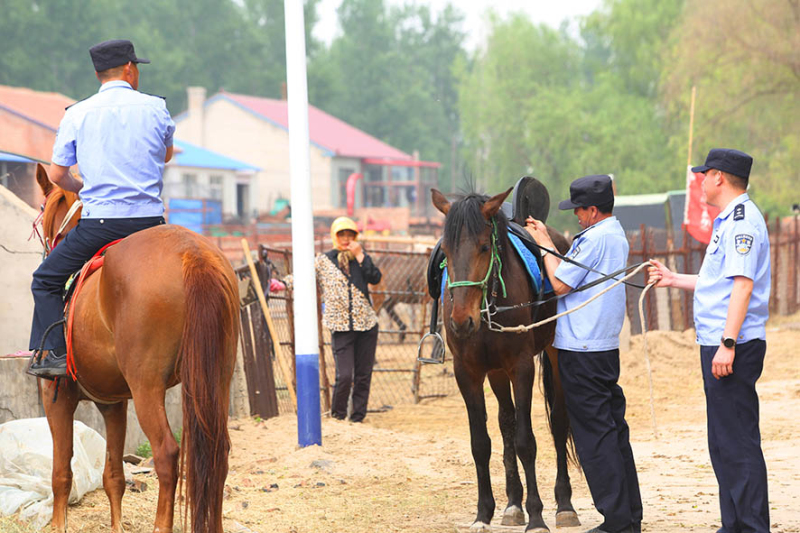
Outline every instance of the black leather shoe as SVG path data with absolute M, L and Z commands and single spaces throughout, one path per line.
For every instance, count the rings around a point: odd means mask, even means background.
M 59 377 L 63 377 L 67 375 L 67 358 L 65 350 L 54 349 L 48 351 L 44 357 L 39 360 L 32 363 L 28 370 L 28 374 L 38 377 L 48 379 L 53 379 Z M 62 351 L 65 353 L 60 353 Z

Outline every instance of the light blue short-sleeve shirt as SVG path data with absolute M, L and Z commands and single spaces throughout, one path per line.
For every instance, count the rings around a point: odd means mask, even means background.
M 559 349 L 574 351 L 606 351 L 619 348 L 619 335 L 624 321 L 626 302 L 625 286 L 621 284 L 582 308 L 558 319 L 553 346 Z M 608 274 L 627 267 L 629 245 L 623 229 L 616 217 L 612 216 L 599 222 L 576 235 L 566 256 L 599 272 Z M 558 279 L 574 290 L 603 276 L 563 260 L 554 274 Z M 613 279 L 581 292 L 569 293 L 558 301 L 558 314 L 577 307 L 612 284 Z
M 760 211 L 745 192 L 734 200 L 714 219 L 712 239 L 709 244 L 698 276 L 694 294 L 694 319 L 698 344 L 705 346 L 719 346 L 724 330 L 735 276 L 742 276 L 753 280 L 753 288 L 746 315 L 737 339 L 738 344 L 755 339 L 766 339 L 765 325 L 769 315 L 769 299 L 771 286 L 770 265 L 770 246 L 766 224 Z
M 162 216 L 164 209 L 160 196 L 163 185 L 163 173 L 167 148 L 172 145 L 175 126 L 163 99 L 135 91 L 127 82 L 116 80 L 104 83 L 96 94 L 68 108 L 60 125 L 53 150 L 52 162 L 62 166 L 78 165 L 84 185 L 79 194 L 83 203 L 82 218 L 133 218 Z

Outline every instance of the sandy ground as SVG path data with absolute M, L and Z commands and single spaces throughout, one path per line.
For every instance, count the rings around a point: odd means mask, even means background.
M 396 531 L 441 533 L 466 530 L 474 517 L 477 494 L 465 409 L 459 395 L 369 415 L 363 425 L 323 419 L 323 447 L 297 448 L 296 420 L 288 415 L 262 422 L 243 420 L 230 422 L 233 443 L 224 509 L 226 531 L 231 533 L 264 532 L 310 533 L 325 532 L 367 533 Z M 693 332 L 650 332 L 648 339 L 654 385 L 658 439 L 654 435 L 650 410 L 648 381 L 640 336 L 632 340 L 631 349 L 623 354 L 621 383 L 629 400 L 628 413 L 645 510 L 643 532 L 715 532 L 719 526 L 717 486 L 707 453 L 703 391 Z M 763 446 L 769 472 L 772 533 L 800 532 L 800 427 L 795 418 L 800 409 L 800 367 L 796 349 L 800 346 L 800 314 L 770 323 L 767 360 L 758 388 L 761 400 Z M 555 474 L 554 449 L 546 427 L 541 392 L 534 395 L 534 430 L 538 440 L 537 475 L 545 506 L 545 518 L 555 532 L 555 504 L 552 494 Z M 158 482 L 154 475 L 136 476 L 149 487 L 144 493 L 127 492 L 123 504 L 126 532 L 152 532 Z M 108 531 L 110 522 L 105 494 L 99 489 L 70 509 L 70 531 Z M 496 403 L 486 384 L 490 434 L 493 440 L 492 479 L 499 515 L 506 504 L 499 431 L 496 422 Z M 599 524 L 600 516 L 593 508 L 586 483 L 578 469 L 572 469 L 573 501 L 584 527 L 559 529 L 562 533 L 576 533 Z M 0 531 L 17 531 L 10 520 L 0 521 Z M 521 531 L 525 528 L 494 527 L 495 531 Z

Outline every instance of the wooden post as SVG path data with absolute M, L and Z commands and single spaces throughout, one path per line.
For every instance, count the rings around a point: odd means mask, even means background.
M 791 313 L 796 312 L 800 306 L 800 298 L 798 285 L 800 281 L 798 278 L 800 277 L 800 252 L 798 251 L 800 248 L 800 235 L 798 222 L 800 219 L 796 214 L 794 220 L 794 224 L 793 241 L 794 245 L 793 266 L 791 270 L 791 274 L 793 278 L 792 306 Z
M 267 323 L 274 347 L 276 356 L 283 379 L 287 387 L 295 412 L 297 408 L 297 399 L 293 384 L 292 374 L 286 366 L 285 360 L 281 356 L 281 345 L 277 335 L 260 281 L 254 264 L 252 258 L 249 246 L 246 238 L 242 238 L 241 242 L 245 253 L 245 258 L 249 267 L 259 301 Z
M 696 86 L 693 86 L 692 88 L 690 108 L 690 122 L 689 126 L 688 147 L 687 166 L 691 166 L 692 149 L 693 139 L 693 127 L 695 104 L 696 90 Z
M 317 320 L 319 347 L 320 375 L 322 394 L 323 407 L 325 412 L 331 411 L 330 383 L 327 373 L 326 361 L 324 347 L 324 343 L 321 306 L 322 301 L 319 288 L 319 284 L 317 284 Z
M 418 360 L 416 360 L 414 369 L 412 387 L 414 398 L 414 403 L 418 404 L 420 400 L 421 375 L 422 363 Z M 427 293 L 423 297 L 421 327 L 420 336 L 420 341 L 426 332 L 427 312 L 429 304 L 433 301 Z
M 684 256 L 684 269 L 685 273 L 691 273 L 691 253 L 692 255 L 690 240 L 691 237 L 685 225 L 683 228 L 683 235 L 682 248 Z M 690 322 L 690 318 L 691 310 L 689 305 L 690 299 L 687 291 L 681 291 L 683 300 L 683 321 L 684 331 L 687 330 L 691 327 L 693 321 Z
M 291 305 L 286 305 L 286 310 L 288 321 L 288 327 L 290 334 L 290 343 L 291 353 L 294 354 L 297 352 L 295 348 L 296 344 L 294 322 L 294 298 L 293 291 L 287 288 L 287 295 L 291 297 Z M 291 373 L 293 380 L 292 384 L 296 387 L 296 378 L 297 374 L 296 367 L 296 357 L 291 357 Z M 290 259 L 288 250 L 284 250 L 284 260 L 286 265 L 293 264 Z M 286 304 L 289 304 L 288 299 Z
M 644 333 L 645 330 L 650 330 L 650 326 L 653 322 L 652 318 L 651 299 L 652 291 L 648 291 L 645 300 L 646 324 L 640 324 L 641 329 L 640 333 Z M 646 261 L 648 258 L 648 248 L 646 234 L 646 228 L 644 222 L 640 226 L 640 235 L 642 255 L 642 261 Z
M 773 259 L 771 265 L 771 270 L 772 278 L 771 282 L 772 292 L 772 297 L 769 306 L 770 313 L 776 312 L 779 308 L 779 302 L 780 298 L 779 293 L 779 288 L 778 284 L 779 278 L 778 274 L 780 262 L 780 216 L 775 216 L 775 227 L 773 243 L 771 247 L 773 251 Z

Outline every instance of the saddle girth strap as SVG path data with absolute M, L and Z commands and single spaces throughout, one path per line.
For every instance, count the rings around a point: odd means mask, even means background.
M 67 374 L 75 381 L 77 381 L 77 375 L 74 361 L 73 346 L 73 328 L 75 303 L 82 289 L 86 279 L 93 273 L 101 268 L 104 262 L 104 254 L 107 249 L 113 245 L 121 241 L 123 239 L 118 239 L 105 245 L 84 265 L 76 282 L 72 296 L 66 305 L 65 313 L 66 317 L 66 330 L 67 360 Z

